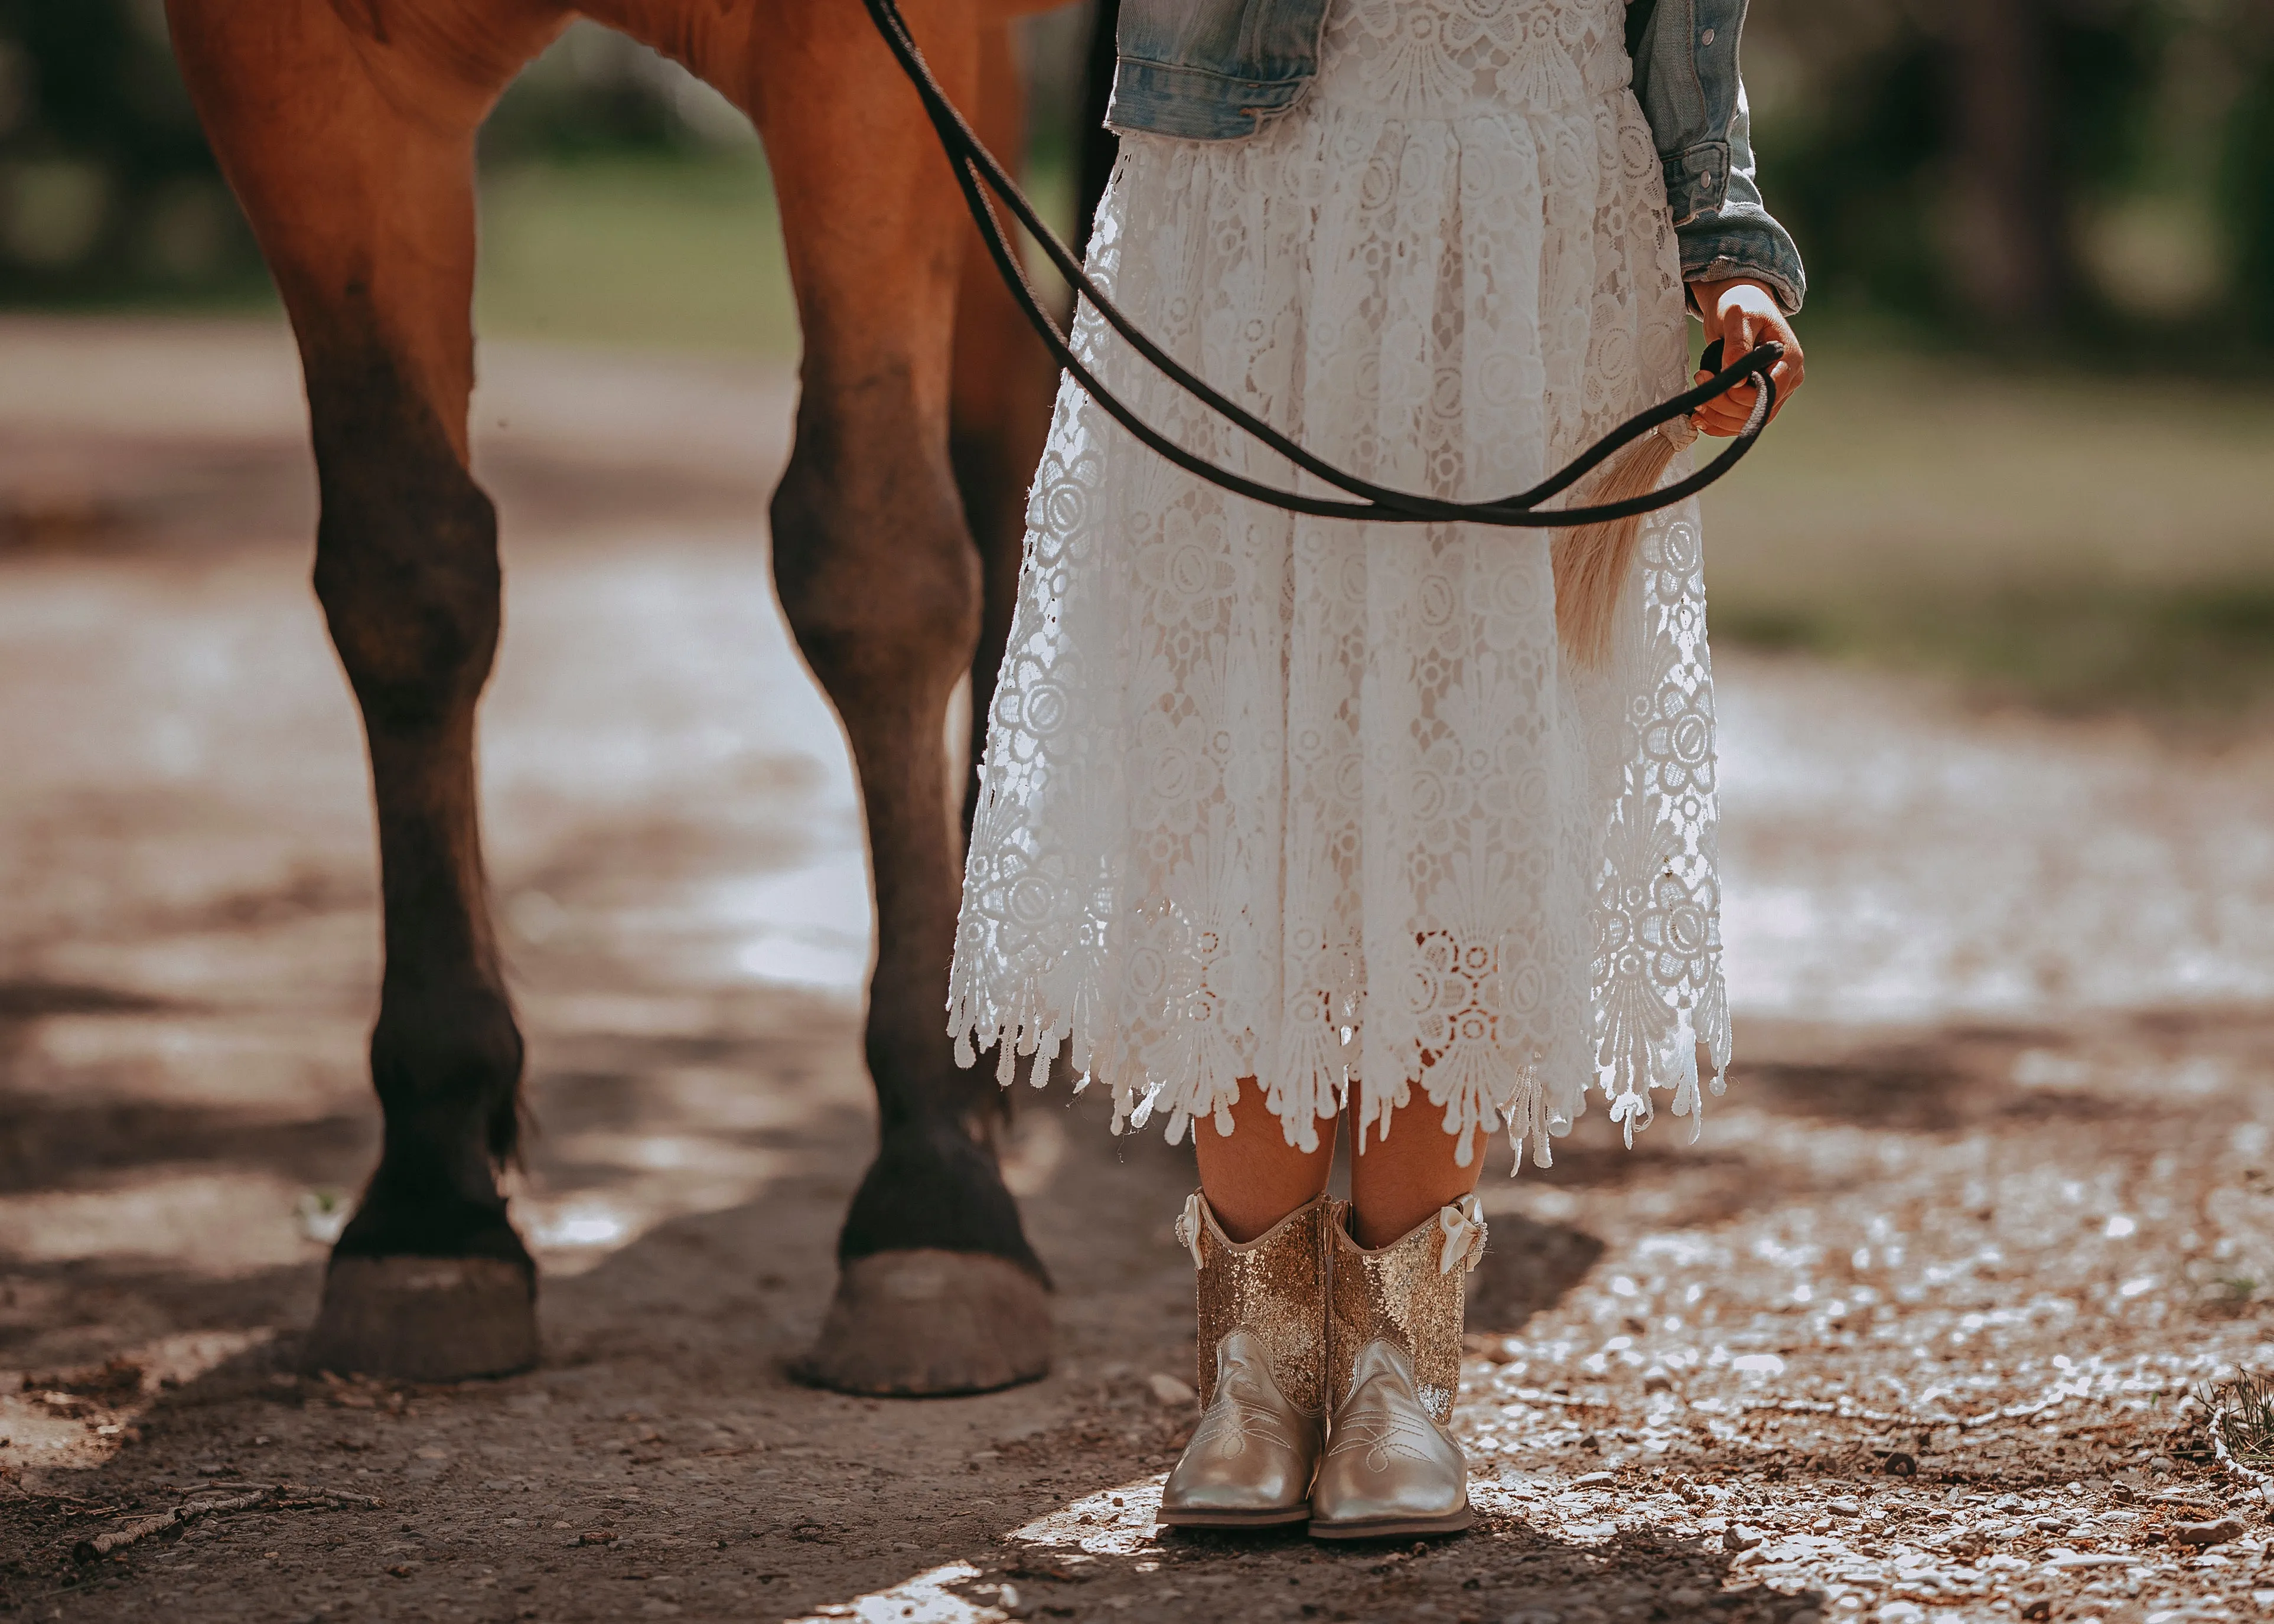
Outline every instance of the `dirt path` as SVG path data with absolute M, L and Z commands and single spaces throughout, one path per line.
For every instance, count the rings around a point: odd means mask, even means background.
M 842 750 L 770 606 L 757 514 L 784 445 L 787 388 L 771 375 L 503 350 L 486 357 L 482 459 L 507 518 L 509 637 L 484 726 L 493 859 L 531 1048 L 538 1139 L 516 1203 L 545 1264 L 546 1365 L 517 1380 L 428 1390 L 296 1378 L 290 1351 L 313 1309 L 326 1226 L 371 1162 L 375 1123 L 360 1062 L 377 966 L 367 821 L 352 711 L 304 587 L 311 504 L 289 355 L 258 332 L 0 323 L 0 1602 L 33 1619 L 1382 1619 L 1542 1624 L 1658 1619 L 2195 1620 L 2274 1612 L 2263 1503 L 2212 1459 L 2195 1389 L 2231 1365 L 2274 1365 L 2261 1298 L 2274 1278 L 2274 753 L 2187 761 L 2137 736 L 1962 718 L 1933 697 L 1810 666 L 1723 659 L 1730 945 L 1741 1066 L 1697 1144 L 1669 1117 L 1628 1154 L 1594 1115 L 1544 1169 L 1487 1182 L 1494 1244 L 1478 1282 L 1460 1423 L 1477 1472 L 1480 1531 L 1439 1545 L 1323 1551 L 1299 1538 L 1151 1538 L 1150 1499 L 1189 1422 L 1190 1268 L 1168 1233 L 1189 1171 L 1156 1137 L 1111 1140 L 1091 1101 L 1023 1100 L 1011 1170 L 1060 1293 L 1061 1358 L 1042 1385 L 971 1400 L 884 1404 L 810 1392 L 784 1375 L 826 1303 L 832 1232 L 869 1144 L 853 1000 L 867 943 L 858 832 Z M 75 1545 L 172 1514 L 169 1525 L 84 1561 Z M 2209 1547 L 2172 1531 L 2237 1518 Z

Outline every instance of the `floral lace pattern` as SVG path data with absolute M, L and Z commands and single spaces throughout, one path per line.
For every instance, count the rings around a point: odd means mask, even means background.
M 959 1059 L 1059 1050 L 1113 1089 L 1116 1130 L 1164 1114 L 1172 1143 L 1200 1116 L 1226 1130 L 1241 1079 L 1255 1079 L 1292 1144 L 1314 1148 L 1321 1123 L 1355 1103 L 1360 1131 L 1384 1132 L 1418 1090 L 1469 1161 L 1475 1134 L 1502 1125 L 1541 1162 L 1599 1083 L 1630 1139 L 1659 1087 L 1695 1117 L 1703 1044 L 1718 1093 L 1729 1041 L 1720 965 L 1712 706 L 1698 516 L 1689 505 L 1652 520 L 1603 668 L 1576 668 L 1557 645 L 1548 532 L 1303 520 L 1208 488 L 1142 449 L 1067 382 L 1031 495 L 1021 592 L 991 717 L 950 989 Z M 1657 156 L 1627 84 L 1620 0 L 1337 0 L 1312 95 L 1244 142 L 1128 137 L 1094 232 L 1089 270 L 1165 349 L 1318 453 L 1378 481 L 1472 500 L 1523 488 L 1613 424 L 1687 382 L 1682 287 Z M 1281 461 L 1185 402 L 1084 308 L 1074 332 L 1079 351 L 1154 424 L 1225 467 L 1307 488 Z

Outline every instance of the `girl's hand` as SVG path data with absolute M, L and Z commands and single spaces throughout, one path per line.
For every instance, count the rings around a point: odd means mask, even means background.
M 1777 396 L 1771 417 L 1782 410 L 1804 379 L 1804 354 L 1773 292 L 1761 282 L 1743 278 L 1717 282 L 1697 282 L 1690 285 L 1701 314 L 1706 341 L 1722 340 L 1725 360 L 1733 360 L 1765 341 L 1774 341 L 1784 345 L 1784 354 L 1770 372 Z M 1691 420 L 1704 434 L 1726 438 L 1740 433 L 1753 406 L 1757 389 L 1748 384 L 1736 386 L 1695 411 Z M 1700 370 L 1692 380 L 1701 384 L 1713 374 Z

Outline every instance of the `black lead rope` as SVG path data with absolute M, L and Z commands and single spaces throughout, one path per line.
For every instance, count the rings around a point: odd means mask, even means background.
M 1705 364 L 1715 374 L 1706 381 L 1628 419 L 1546 480 L 1519 493 L 1486 503 L 1450 501 L 1374 485 L 1324 462 L 1187 370 L 1142 333 L 1095 283 L 946 97 L 918 49 L 896 0 L 863 0 L 870 15 L 920 97 L 997 270 L 1052 356 L 1118 424 L 1171 463 L 1220 489 L 1283 510 L 1306 515 L 1398 523 L 1472 523 L 1508 528 L 1562 529 L 1609 522 L 1664 508 L 1698 492 L 1725 475 L 1757 443 L 1778 398 L 1769 371 L 1784 352 L 1781 344 L 1766 341 L 1728 365 L 1719 365 L 1720 341 L 1709 347 Z M 1189 395 L 1294 465 L 1358 500 L 1309 496 L 1264 484 L 1218 467 L 1153 428 L 1097 378 L 1040 301 L 987 193 L 998 196 L 1064 278 L 1134 350 Z M 1758 394 L 1745 425 L 1728 447 L 1701 470 L 1648 494 L 1597 506 L 1540 510 L 1539 504 L 1563 492 L 1630 444 L 1750 380 Z

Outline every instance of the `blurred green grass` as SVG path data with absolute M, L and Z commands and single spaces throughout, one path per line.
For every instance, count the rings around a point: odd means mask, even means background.
M 794 358 L 799 351 L 797 320 L 771 184 L 763 158 L 750 148 L 692 160 L 591 159 L 578 162 L 525 167 L 484 176 L 480 200 L 480 256 L 475 302 L 477 330 L 483 334 L 579 344 Z
M 763 156 L 753 145 L 689 158 L 595 157 L 574 162 L 523 166 L 485 175 L 480 197 L 481 243 L 475 307 L 478 329 L 485 333 L 563 342 L 675 350 L 793 359 L 800 353 L 797 317 L 770 179 Z M 1034 164 L 1027 190 L 1063 237 L 1070 233 L 1074 195 L 1072 167 L 1064 158 Z M 1038 271 L 1035 284 L 1048 296 L 1058 284 Z
M 1706 498 L 1713 625 L 1721 641 L 1894 665 L 1955 680 L 1973 700 L 2075 717 L 2129 711 L 2177 729 L 2226 737 L 2274 719 L 2274 400 L 2233 382 L 1987 369 L 1962 356 L 1914 354 L 1833 320 L 1813 332 L 1803 320 L 1810 381 L 1743 467 Z
M 1913 670 L 1952 680 L 1974 700 L 2066 716 L 2136 714 L 2160 726 L 2225 737 L 2274 724 L 2274 391 L 2180 378 L 2114 376 L 2082 367 L 2015 372 L 1955 354 L 1922 354 L 1870 325 L 1812 312 L 1801 324 L 1810 348 L 1810 382 L 1746 464 L 1706 498 L 1708 566 L 1716 637 L 1735 643 Z M 478 321 L 486 335 L 794 359 L 797 326 L 763 158 L 752 148 L 689 159 L 600 159 L 492 173 L 485 180 Z M 1035 188 L 1055 219 L 1071 214 L 1065 167 L 1048 168 Z

